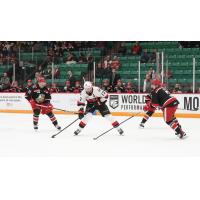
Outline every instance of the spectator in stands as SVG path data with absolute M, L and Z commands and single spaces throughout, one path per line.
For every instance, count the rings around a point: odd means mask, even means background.
M 54 56 L 54 52 L 53 48 L 49 48 L 47 52 L 47 54 L 49 57 L 53 57 Z
M 70 82 L 71 81 L 66 81 L 66 84 L 64 88 L 64 92 L 73 92 L 74 88 L 75 87 L 71 87 Z
M 154 49 L 152 53 L 151 53 L 149 57 L 150 57 L 149 60 L 149 62 L 154 63 L 156 62 L 156 57 L 157 49 Z
M 165 73 L 165 77 L 168 79 L 172 78 L 173 76 L 173 74 L 171 70 L 169 70 Z
M 143 49 L 145 50 L 141 53 L 141 60 L 139 60 L 143 63 L 147 63 L 148 62 L 150 57 L 149 56 L 148 51 L 147 53 L 147 49 Z
M 134 85 L 130 82 L 128 82 L 125 90 L 126 93 L 135 93 L 133 86 Z
M 4 54 L 0 53 L 0 65 L 3 65 L 3 59 L 4 61 L 3 55 Z
M 92 80 L 92 78 L 93 74 L 92 74 L 94 66 L 93 67 L 94 57 L 93 58 L 92 54 L 88 54 L 87 58 L 88 66 L 88 78 L 91 82 Z
M 25 88 L 23 88 L 23 92 L 28 92 L 30 95 L 30 91 L 34 88 L 35 88 L 35 86 L 30 78 L 27 82 L 27 84 Z
M 116 73 L 116 70 L 114 69 L 112 69 L 112 72 L 110 76 L 110 84 L 114 87 L 115 87 L 119 79 L 121 79 L 120 75 Z
M 75 86 L 73 90 L 73 93 L 80 93 L 83 89 L 81 86 L 79 81 L 76 81 Z
M 65 48 L 67 51 L 71 51 L 74 50 L 74 45 L 70 42 L 68 42 L 65 47 Z
M 39 79 L 39 78 L 43 77 L 42 76 L 40 72 L 36 72 L 35 74 L 35 78 L 34 82 L 37 83 Z
M 59 79 L 60 75 L 60 70 L 58 66 L 56 66 L 54 70 L 54 79 Z
M 102 81 L 104 82 L 103 83 L 101 88 L 105 91 L 108 92 L 112 92 L 112 87 L 109 83 L 109 81 L 110 80 L 106 79 Z
M 59 93 L 59 89 L 56 85 L 56 83 L 52 83 L 52 85 L 50 89 L 50 93 Z
M 173 93 L 182 93 L 182 90 L 180 84 L 175 84 L 175 86 L 172 92 Z
M 73 87 L 75 87 L 76 78 L 74 77 L 72 71 L 68 71 L 67 73 L 68 77 L 68 81 L 70 82 L 70 86 Z
M 156 74 L 154 69 L 151 67 L 148 71 L 147 73 L 150 77 L 150 79 L 155 79 L 156 78 Z
M 87 63 L 87 61 L 86 56 L 82 53 L 81 53 L 79 58 L 78 61 L 80 63 Z
M 115 55 L 111 63 L 111 68 L 114 69 L 118 70 L 120 66 L 120 62 L 118 57 L 116 56 Z
M 104 68 L 112 67 L 111 66 L 112 61 L 110 57 L 111 56 L 106 56 L 104 59 Z
M 118 53 L 124 55 L 126 55 L 127 49 L 125 45 L 125 42 L 121 42 L 120 45 L 120 47 L 118 49 Z
M 43 75 L 45 79 L 49 79 L 52 78 L 52 67 L 49 65 L 48 64 L 47 68 L 42 71 L 42 75 Z
M 110 66 L 109 65 L 105 65 L 104 62 L 102 68 L 103 66 L 103 78 L 106 78 L 110 79 L 112 72 L 112 70 Z
M 7 74 L 8 73 L 3 73 L 3 76 L 0 81 L 0 91 L 2 91 L 10 88 L 10 80 Z
M 196 93 L 200 94 L 200 87 L 199 87 L 196 92 Z
M 147 74 L 145 79 L 144 80 L 143 88 L 143 92 L 147 93 L 151 92 L 151 78 L 150 74 Z
M 140 55 L 142 51 L 142 48 L 140 44 L 138 43 L 140 42 L 136 42 L 132 48 L 132 51 L 131 51 L 133 55 Z
M 126 92 L 125 91 L 125 87 L 123 86 L 123 82 L 120 80 L 118 80 L 116 86 L 114 88 L 113 92 L 120 93 Z
M 96 78 L 98 78 L 102 79 L 104 74 L 104 68 L 103 70 L 102 65 L 100 61 L 97 65 L 97 70 L 96 68 L 95 74 Z
M 76 56 L 74 54 L 70 53 L 69 53 L 67 57 L 66 64 L 75 64 L 76 62 Z
M 22 92 L 22 88 L 19 86 L 17 81 L 14 81 L 11 85 L 10 90 L 9 88 L 8 92 Z

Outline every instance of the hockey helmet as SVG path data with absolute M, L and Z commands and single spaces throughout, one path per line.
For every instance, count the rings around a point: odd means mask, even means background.
M 158 79 L 154 79 L 151 81 L 151 85 L 160 86 L 162 85 L 160 80 Z
M 86 92 L 91 92 L 93 87 L 91 82 L 90 81 L 86 81 L 84 84 L 84 88 Z

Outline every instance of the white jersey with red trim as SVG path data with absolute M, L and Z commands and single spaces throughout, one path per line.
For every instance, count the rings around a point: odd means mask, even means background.
M 89 103 L 101 102 L 105 102 L 106 101 L 108 97 L 108 93 L 104 91 L 98 87 L 93 87 L 92 90 L 93 91 L 89 94 L 84 90 L 81 92 L 79 101 L 78 102 L 78 106 L 82 106 L 84 107 L 86 102 Z

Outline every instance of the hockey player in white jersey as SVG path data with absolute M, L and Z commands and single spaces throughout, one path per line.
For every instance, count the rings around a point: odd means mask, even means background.
M 104 91 L 98 87 L 93 86 L 91 82 L 87 81 L 86 81 L 84 85 L 84 90 L 81 92 L 80 97 L 80 98 L 77 104 L 79 107 L 80 108 L 78 114 L 79 112 L 79 119 L 82 121 L 80 121 L 78 129 L 73 133 L 76 135 L 78 135 L 86 125 L 88 123 L 92 116 L 92 113 L 96 110 L 98 110 L 102 116 L 103 117 L 109 121 L 112 125 L 118 132 L 121 136 L 123 134 L 123 130 L 119 127 L 119 125 L 118 121 L 115 120 L 110 113 L 108 106 L 107 107 L 106 102 L 108 98 L 108 94 Z M 85 105 L 86 107 L 85 111 L 84 112 Z

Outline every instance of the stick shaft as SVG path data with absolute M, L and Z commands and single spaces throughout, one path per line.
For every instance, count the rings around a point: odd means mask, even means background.
M 53 135 L 52 137 L 54 137 L 61 133 L 62 132 L 66 129 L 73 124 L 78 120 L 80 119 L 78 118 L 72 122 L 64 128 L 58 132 L 58 133 Z
M 140 111 L 139 113 L 137 113 L 134 115 L 128 118 L 120 123 L 118 124 L 120 125 L 124 123 L 134 117 L 141 113 Z M 98 136 L 96 138 L 92 138 L 96 140 L 97 139 L 100 137 L 101 137 L 110 131 L 114 129 L 114 127 L 111 128 Z
M 69 112 L 75 114 L 79 114 L 74 111 L 70 111 L 58 108 L 55 108 L 53 107 L 54 110 L 57 110 L 65 112 Z M 49 107 L 48 106 L 37 104 L 35 105 L 45 108 Z

